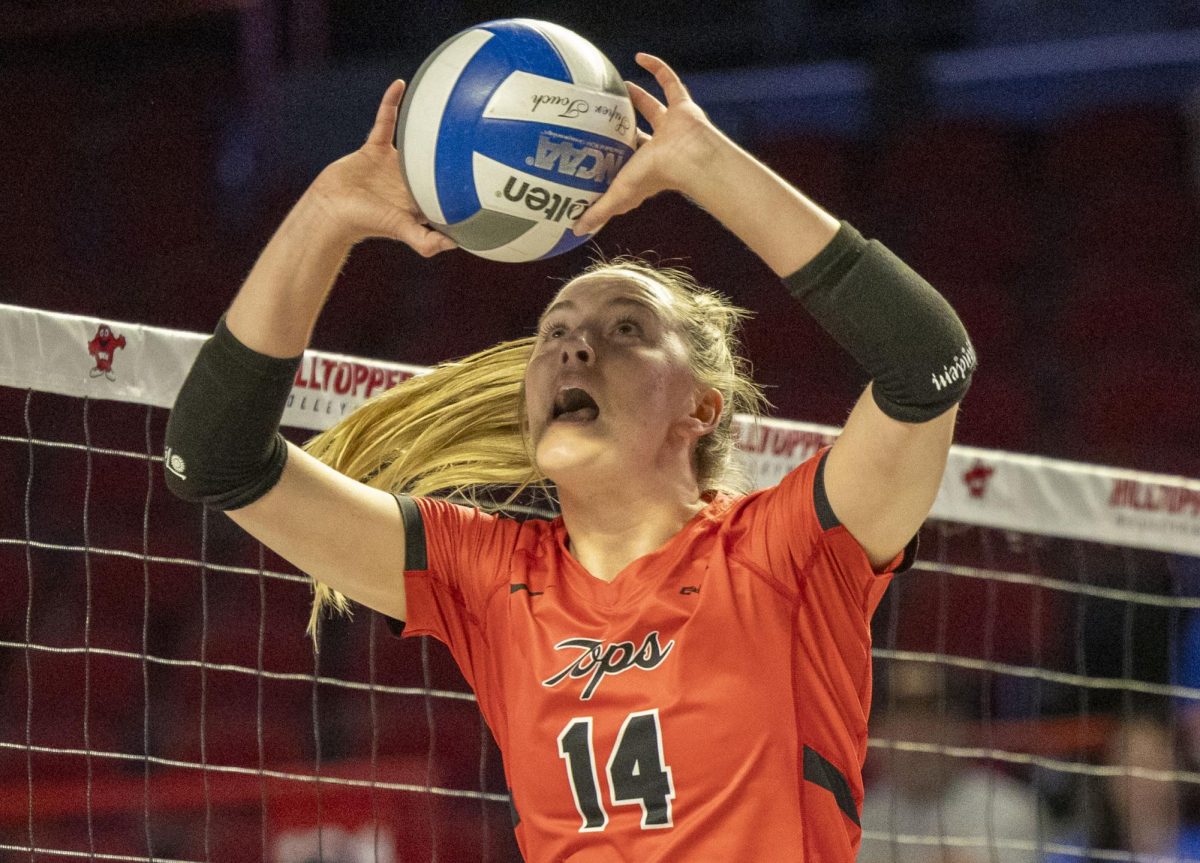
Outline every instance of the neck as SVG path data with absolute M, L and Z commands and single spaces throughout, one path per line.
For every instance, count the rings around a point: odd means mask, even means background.
M 706 505 L 693 478 L 685 482 L 661 485 L 651 488 L 631 489 L 627 483 L 610 490 L 590 488 L 586 494 L 574 493 L 560 486 L 558 490 L 563 520 L 568 534 L 571 554 L 591 575 L 609 582 L 632 561 L 657 549 L 678 533 L 689 520 Z

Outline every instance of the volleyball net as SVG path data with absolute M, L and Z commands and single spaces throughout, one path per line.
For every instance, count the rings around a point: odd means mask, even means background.
M 219 515 L 171 497 L 161 480 L 166 413 L 206 335 L 0 305 L 0 567 L 6 592 L 0 608 L 0 847 L 4 859 L 360 861 L 517 860 L 500 757 L 466 685 L 443 646 L 428 639 L 394 639 L 373 611 L 326 621 L 317 654 L 304 632 L 311 595 L 306 578 Z M 1143 807 L 1182 812 L 1200 788 L 1200 625 L 1200 481 L 955 446 L 914 569 L 895 580 L 874 620 L 877 690 L 871 725 L 862 860 L 1143 860 L 1122 824 Z M 284 434 L 299 442 L 421 368 L 309 350 L 284 414 Z M 738 418 L 741 454 L 759 485 L 770 484 L 835 437 L 837 429 L 802 423 Z M 1187 827 L 1180 819 L 1175 857 L 1189 860 Z

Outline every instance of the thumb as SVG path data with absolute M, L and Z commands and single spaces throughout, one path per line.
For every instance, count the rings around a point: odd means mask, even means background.
M 402 241 L 423 257 L 431 257 L 441 252 L 457 248 L 457 243 L 451 238 L 437 231 L 415 222 L 407 222 L 401 224 L 393 234 L 394 238 Z

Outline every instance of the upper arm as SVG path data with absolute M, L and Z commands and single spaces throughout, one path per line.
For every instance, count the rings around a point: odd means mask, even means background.
M 957 404 L 932 420 L 921 423 L 906 423 L 893 419 L 878 409 L 869 386 L 855 406 L 841 434 L 827 457 L 824 475 L 825 490 L 832 512 L 862 546 L 873 566 L 884 566 L 902 550 L 926 519 L 939 489 L 953 435 Z
M 278 483 L 270 491 L 249 505 L 227 513 L 233 521 L 304 572 L 362 604 L 402 621 L 406 617 L 404 578 L 405 532 L 396 499 L 390 493 L 369 487 L 342 474 L 289 443 L 287 461 Z

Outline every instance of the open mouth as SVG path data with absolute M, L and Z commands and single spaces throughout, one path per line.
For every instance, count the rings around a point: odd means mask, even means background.
M 581 423 L 593 421 L 598 417 L 599 409 L 593 398 L 583 389 L 576 387 L 568 387 L 559 391 L 553 404 L 551 420 L 556 421 Z

